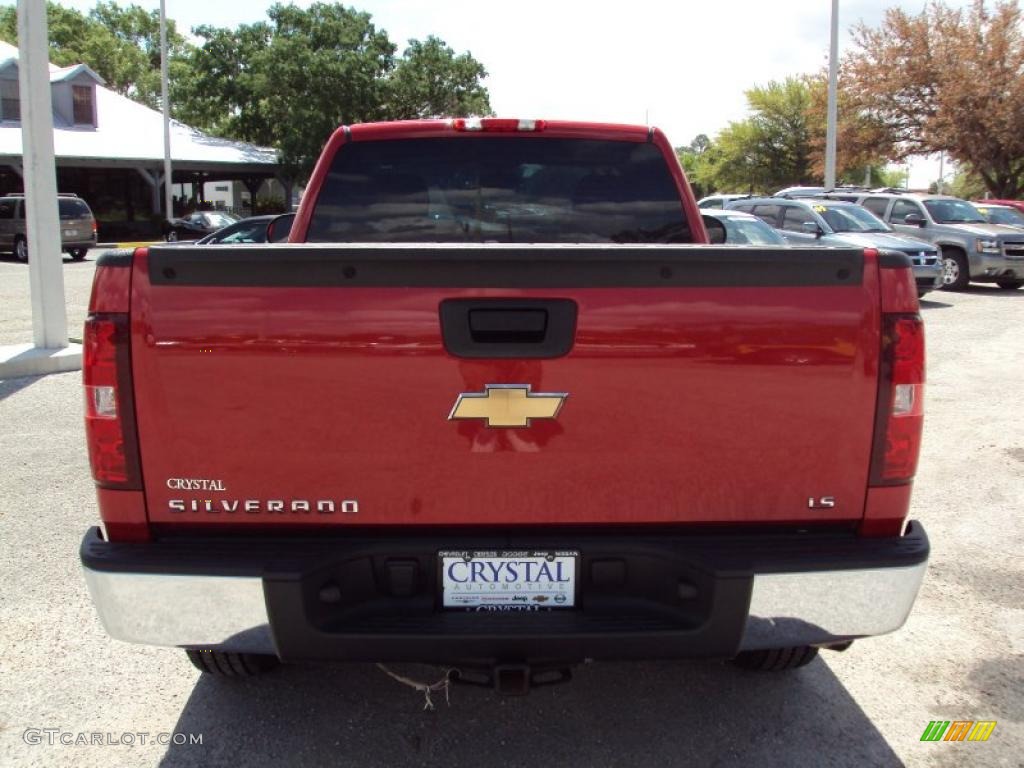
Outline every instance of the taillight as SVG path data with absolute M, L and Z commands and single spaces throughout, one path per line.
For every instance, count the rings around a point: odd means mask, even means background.
M 93 219 L 92 222 L 92 231 L 94 238 L 98 235 L 98 224 L 97 220 Z
M 498 118 L 458 118 L 452 121 L 452 127 L 457 131 L 510 132 L 536 132 L 543 131 L 545 127 L 545 121 L 541 120 Z
M 897 485 L 911 482 L 916 471 L 922 436 L 925 369 L 924 327 L 918 314 L 885 314 L 883 318 L 882 354 L 880 364 L 881 373 L 876 414 L 874 446 L 871 471 L 871 485 Z
M 94 480 L 102 487 L 124 489 L 141 489 L 141 485 L 131 384 L 129 319 L 128 314 L 90 314 L 85 324 L 83 340 L 83 379 L 85 398 L 85 420 L 87 443 Z

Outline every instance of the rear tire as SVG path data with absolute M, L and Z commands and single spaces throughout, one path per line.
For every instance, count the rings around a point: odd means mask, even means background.
M 15 237 L 14 246 L 14 253 L 17 259 L 23 262 L 27 262 L 29 257 L 27 243 L 26 239 L 22 236 Z
M 997 285 L 1004 290 L 1015 290 L 1024 286 L 1024 280 L 998 280 Z
M 220 677 L 253 677 L 276 668 L 281 663 L 275 656 L 259 654 L 212 651 L 187 650 L 186 654 L 193 665 L 202 672 Z
M 83 248 L 74 248 L 69 250 L 69 254 L 73 260 L 78 261 L 84 260 L 87 253 L 87 249 Z
M 970 281 L 969 265 L 965 256 L 962 252 L 951 249 L 947 249 L 942 252 L 942 289 L 952 291 L 960 291 L 965 289 Z
M 735 665 L 741 668 L 754 671 L 781 671 L 794 669 L 805 666 L 815 659 L 818 654 L 818 648 L 809 646 L 791 647 L 741 652 L 732 660 Z

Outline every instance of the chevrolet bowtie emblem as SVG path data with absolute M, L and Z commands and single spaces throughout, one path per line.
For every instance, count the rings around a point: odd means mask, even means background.
M 568 393 L 532 393 L 530 384 L 487 384 L 483 393 L 463 393 L 459 395 L 452 410 L 449 415 L 449 419 L 487 419 L 487 427 L 529 427 L 531 419 L 554 418 L 558 413 Z

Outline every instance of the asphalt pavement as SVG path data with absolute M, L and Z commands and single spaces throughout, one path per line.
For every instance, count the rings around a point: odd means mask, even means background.
M 105 636 L 90 603 L 76 557 L 81 535 L 98 517 L 84 448 L 79 373 L 0 381 L 0 766 L 29 766 L 398 765 L 758 766 L 1021 765 L 1024 742 L 1024 384 L 1024 293 L 975 286 L 965 294 L 935 293 L 923 302 L 929 357 L 925 436 L 912 513 L 929 530 L 934 554 L 921 594 L 907 625 L 897 633 L 856 643 L 845 653 L 826 652 L 802 671 L 759 675 L 718 663 L 604 663 L 578 668 L 572 684 L 539 689 L 524 698 L 504 698 L 484 689 L 455 687 L 448 702 L 435 694 L 436 710 L 424 711 L 424 696 L 367 665 L 284 667 L 258 680 L 236 681 L 201 678 L 180 651 L 122 644 Z M 25 265 L 0 260 L 0 344 L 27 341 L 30 331 Z M 996 728 L 985 743 L 920 742 L 930 720 L 996 720 Z M 95 251 L 86 263 L 65 262 L 71 337 L 80 335 Z M 425 682 L 439 678 L 438 669 L 403 665 L 397 671 Z M 202 744 L 153 744 L 160 733 L 179 733 Z
M 0 346 L 32 342 L 32 329 L 31 306 L 29 298 L 29 271 L 27 265 L 18 261 L 10 254 L 0 254 Z M 87 311 L 96 257 L 104 250 L 91 248 L 84 261 L 74 261 L 64 256 L 64 276 L 69 338 L 80 339 Z

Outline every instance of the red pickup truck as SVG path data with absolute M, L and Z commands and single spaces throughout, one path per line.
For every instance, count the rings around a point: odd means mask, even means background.
M 715 657 L 766 670 L 801 666 L 818 652 L 901 627 L 914 602 L 929 556 L 925 531 L 907 518 L 923 423 L 924 342 L 911 264 L 904 255 L 856 249 L 711 246 L 688 184 L 664 135 L 648 127 L 470 118 L 341 127 L 326 144 L 285 245 L 146 247 L 99 257 L 85 334 L 86 431 L 103 526 L 87 532 L 80 553 L 102 624 L 115 639 L 183 648 L 204 672 L 246 675 L 292 660 L 443 662 L 511 693 L 587 659 Z

